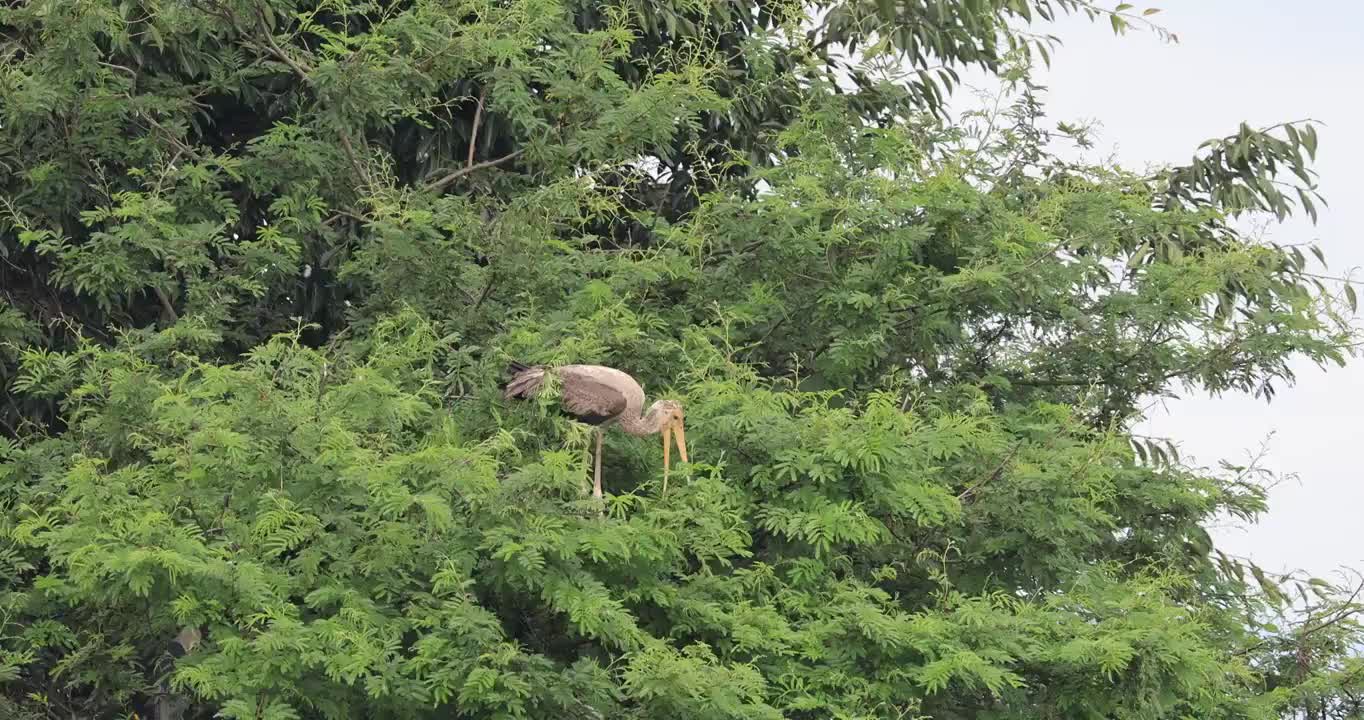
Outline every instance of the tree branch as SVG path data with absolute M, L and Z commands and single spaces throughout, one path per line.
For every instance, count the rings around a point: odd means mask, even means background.
M 1364 590 L 1364 583 L 1361 583 L 1337 610 L 1333 611 L 1328 618 L 1311 625 L 1305 625 L 1295 635 L 1293 639 L 1300 641 L 1315 633 L 1336 625 L 1364 611 L 1364 607 L 1355 603 Z M 1242 656 L 1264 647 L 1272 642 L 1283 638 L 1268 638 L 1239 650 L 1233 655 Z
M 990 473 L 973 484 L 965 488 L 957 497 L 959 501 L 964 503 L 970 500 L 980 488 L 987 483 L 998 479 L 1021 449 L 1023 442 L 1019 441 L 1008 451 L 998 465 Z
M 169 298 L 164 291 L 158 286 L 152 286 L 153 289 L 161 304 L 163 309 L 169 318 L 172 324 L 177 323 L 179 318 L 178 314 L 174 308 Z
M 343 209 L 335 209 L 333 215 L 329 217 L 321 223 L 322 226 L 329 227 L 343 218 L 349 218 L 363 224 L 368 222 L 368 219 L 349 210 Z
M 489 273 L 489 277 L 473 308 L 474 311 L 477 311 L 489 296 L 495 284 L 497 276 L 495 271 Z
M 288 56 L 276 42 L 266 23 L 264 12 L 259 6 L 255 8 L 259 26 L 263 35 L 263 39 L 267 44 L 271 54 L 291 68 L 306 84 L 312 84 L 308 68 Z
M 466 169 L 470 168 L 474 165 L 474 161 L 478 138 L 488 90 L 486 84 L 482 89 L 479 96 L 475 114 L 473 120 L 466 161 Z
M 338 133 L 342 146 L 353 169 L 357 176 L 367 184 L 373 187 L 373 181 L 360 163 L 355 150 L 347 132 L 339 129 Z
M 456 180 L 477 170 L 496 166 L 509 161 L 519 156 L 524 152 L 524 147 L 499 158 L 478 163 L 452 172 L 445 176 L 426 185 L 424 189 L 434 192 L 439 192 Z

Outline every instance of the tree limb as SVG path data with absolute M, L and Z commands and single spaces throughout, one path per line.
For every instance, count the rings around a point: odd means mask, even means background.
M 456 180 L 477 170 L 499 165 L 509 161 L 523 154 L 524 147 L 502 157 L 482 162 L 454 171 L 439 179 L 428 183 L 424 188 L 429 191 L 439 192 Z
M 264 12 L 260 8 L 255 7 L 259 26 L 262 31 L 262 39 L 266 42 L 271 54 L 291 68 L 305 83 L 311 85 L 312 81 L 309 74 L 310 69 L 288 56 L 276 42 L 266 23 Z
M 477 311 L 489 296 L 495 284 L 497 276 L 495 271 L 489 273 L 489 277 L 473 308 L 474 311 Z
M 373 181 L 360 163 L 355 150 L 347 132 L 339 129 L 338 133 L 342 146 L 353 169 L 359 178 L 369 185 L 373 186 Z
M 488 90 L 486 84 L 481 91 L 478 100 L 475 115 L 473 120 L 466 161 L 466 169 L 470 168 L 474 165 L 474 161 L 478 138 Z
M 965 503 L 973 497 L 980 487 L 1001 477 L 1006 468 L 1022 448 L 1023 442 L 1019 441 L 1008 451 L 993 471 L 965 489 L 957 497 L 958 501 Z
M 179 318 L 178 314 L 174 308 L 169 298 L 164 291 L 158 286 L 152 286 L 153 289 L 161 304 L 163 309 L 173 325 L 177 323 Z

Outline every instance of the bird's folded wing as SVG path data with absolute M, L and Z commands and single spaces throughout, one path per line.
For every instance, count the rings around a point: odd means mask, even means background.
M 563 407 L 569 412 L 579 416 L 607 419 L 619 415 L 625 411 L 627 402 L 624 394 L 617 389 L 586 374 L 564 373 L 561 394 Z

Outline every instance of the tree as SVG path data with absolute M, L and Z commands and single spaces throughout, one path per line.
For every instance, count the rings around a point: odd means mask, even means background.
M 1336 298 L 1301 251 L 1247 238 L 1234 223 L 1241 214 L 1315 213 L 1315 129 L 1305 122 L 1238 132 L 1205 145 L 1187 164 L 1150 175 L 1058 159 L 1048 148 L 1083 128 L 1049 128 L 1026 69 L 1052 42 L 1029 29 L 1063 12 L 1085 12 L 1122 30 L 1148 16 L 1074 0 L 836 3 L 586 3 L 558 0 L 290 4 L 257 0 L 34 3 L 4 8 L 2 354 L 0 673 L 12 714 L 205 718 L 632 717 L 942 718 L 1346 716 L 1356 687 L 1354 599 L 1321 582 L 1274 578 L 1213 548 L 1203 524 L 1224 512 L 1250 519 L 1265 508 L 1255 467 L 1201 471 L 1130 429 L 1145 400 L 1186 386 L 1273 394 L 1298 358 L 1339 364 L 1352 346 L 1353 291 Z M 511 360 L 609 363 L 686 402 L 695 460 L 664 496 L 653 445 L 609 436 L 606 518 L 581 491 L 588 434 L 540 406 L 507 406 L 496 397 L 497 372 Z M 945 119 L 943 95 L 970 64 L 1013 82 L 1005 112 Z M 1318 599 L 1304 621 L 1270 623 L 1295 588 Z

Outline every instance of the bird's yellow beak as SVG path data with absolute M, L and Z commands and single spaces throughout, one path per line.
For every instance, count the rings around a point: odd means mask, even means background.
M 662 433 L 664 468 L 664 474 L 663 493 L 666 494 L 668 480 L 670 468 L 670 457 L 672 441 L 674 432 L 682 462 L 689 462 L 685 436 L 685 430 L 683 420 L 679 418 L 664 425 Z
M 684 463 L 689 462 L 688 453 L 686 442 L 685 433 L 684 422 L 682 418 L 678 418 L 675 423 L 674 431 L 676 441 L 681 459 Z

